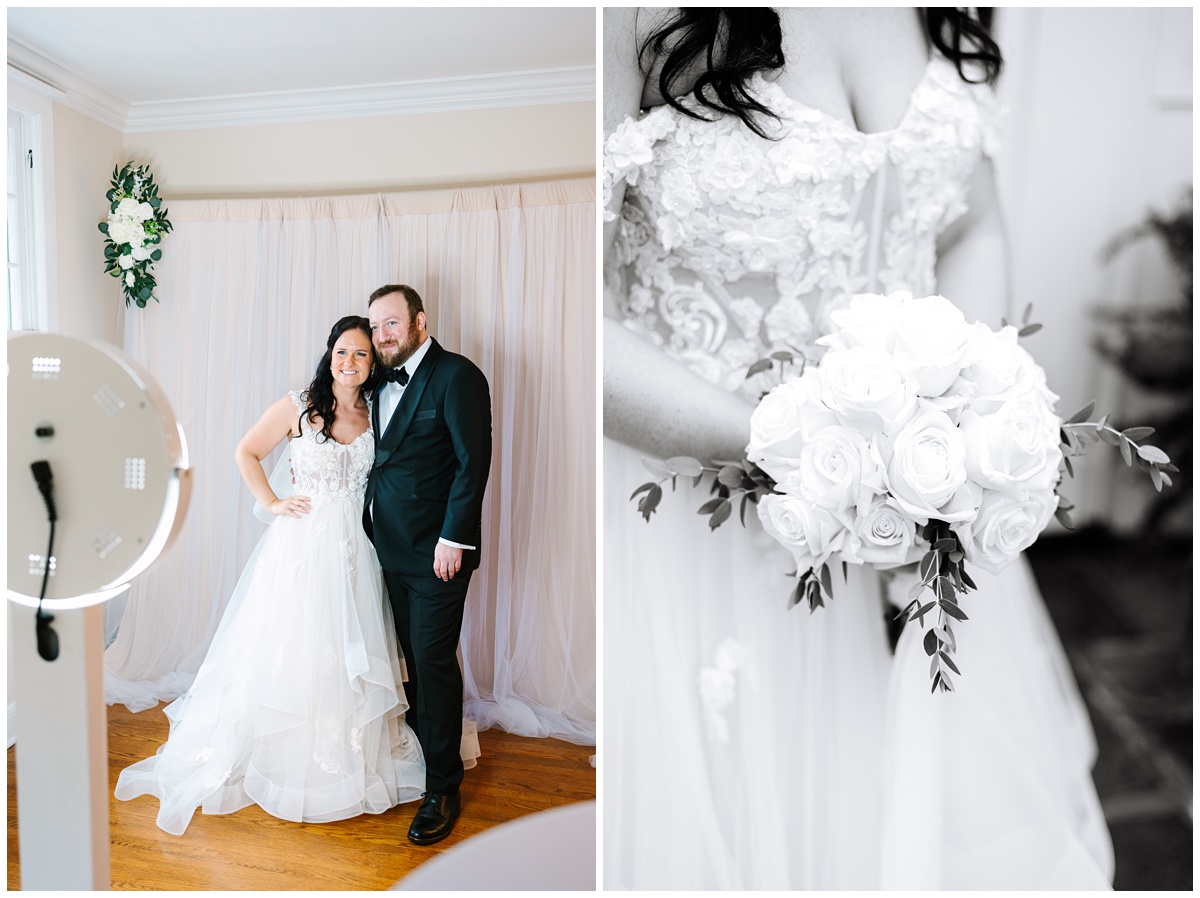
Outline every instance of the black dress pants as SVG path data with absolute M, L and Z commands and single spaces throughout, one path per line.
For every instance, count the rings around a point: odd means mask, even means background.
M 406 718 L 421 744 L 427 765 L 426 792 L 451 795 L 458 793 L 464 770 L 460 752 L 462 733 L 463 681 L 457 655 L 470 572 L 461 572 L 448 582 L 432 577 L 407 577 L 383 570 L 400 646 L 404 654 L 408 677 L 405 689 L 410 707 Z

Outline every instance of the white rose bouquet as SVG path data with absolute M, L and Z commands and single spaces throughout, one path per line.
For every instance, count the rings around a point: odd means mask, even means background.
M 1088 422 L 1094 403 L 1063 423 L 1054 410 L 1058 397 L 1047 388 L 1044 372 L 1016 341 L 1041 326 L 1028 324 L 1029 308 L 1021 328 L 1005 325 L 998 331 L 967 321 L 947 299 L 896 294 L 855 296 L 847 309 L 831 314 L 837 330 L 817 341 L 828 349 L 819 365 L 798 365 L 799 373 L 764 395 L 752 416 L 750 440 L 744 460 L 707 467 L 687 456 L 649 464 L 663 479 L 638 487 L 639 509 L 647 521 L 661 499 L 665 480 L 714 472 L 714 497 L 700 509 L 714 529 L 728 518 L 739 495 L 743 524 L 747 503 L 754 502 L 765 529 L 794 556 L 798 579 L 790 604 L 806 600 L 813 611 L 833 595 L 830 560 L 888 568 L 918 563 L 919 579 L 909 592 L 910 604 L 899 614 L 924 625 L 925 615 L 936 615 L 936 624 L 925 634 L 924 647 L 931 660 L 932 690 L 952 691 L 951 673 L 957 674 L 953 622 L 968 620 L 958 597 L 974 587 L 967 564 L 996 572 L 1033 543 L 1054 515 L 1070 528 L 1069 508 L 1057 493 L 1063 472 L 1072 473 L 1069 459 L 1097 439 L 1118 446 L 1127 465 L 1138 462 L 1160 490 L 1176 469 L 1159 448 L 1138 443 L 1153 432 L 1151 428 L 1114 429 L 1104 419 Z
M 135 168 L 131 161 L 118 171 L 115 167 L 110 187 L 105 197 L 110 201 L 110 211 L 107 221 L 98 225 L 100 231 L 105 234 L 105 272 L 121 280 L 127 306 L 132 302 L 143 308 L 153 296 L 156 283 L 149 268 L 162 257 L 160 245 L 162 236 L 170 232 L 171 226 L 147 165 Z

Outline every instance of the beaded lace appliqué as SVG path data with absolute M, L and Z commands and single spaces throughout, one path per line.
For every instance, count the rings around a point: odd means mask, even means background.
M 374 458 L 374 438 L 370 428 L 348 445 L 343 445 L 331 438 L 323 441 L 318 430 L 313 429 L 306 418 L 301 425 L 301 436 L 291 441 L 290 449 L 295 479 L 294 490 L 296 494 L 309 496 L 314 502 L 332 498 L 342 499 L 363 498 Z M 291 396 L 300 414 L 305 407 L 300 392 L 292 392 Z
M 772 140 L 761 139 L 735 117 L 702 113 L 713 121 L 695 121 L 665 105 L 621 125 L 605 139 L 602 178 L 606 221 L 617 220 L 617 237 L 606 261 L 606 280 L 617 297 L 623 323 L 713 383 L 757 397 L 763 385 L 744 377 L 751 363 L 783 348 L 819 358 L 815 340 L 831 329 L 829 314 L 857 293 L 908 290 L 918 295 L 934 292 L 937 236 L 965 211 L 969 180 L 982 154 L 995 152 L 998 115 L 990 88 L 965 83 L 948 60 L 932 58 L 899 124 L 890 131 L 868 133 L 788 98 L 776 85 L 756 75 L 748 86 L 781 120 L 766 122 Z M 615 184 L 626 183 L 625 200 L 619 214 L 608 208 Z

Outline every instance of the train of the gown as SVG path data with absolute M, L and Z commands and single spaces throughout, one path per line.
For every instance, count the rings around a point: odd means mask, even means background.
M 302 519 L 279 517 L 256 547 L 231 598 L 205 660 L 188 692 L 164 709 L 170 721 L 170 737 L 157 754 L 122 771 L 115 791 L 120 800 L 151 793 L 161 801 L 157 824 L 169 833 L 182 834 L 197 807 L 207 814 L 225 814 L 256 803 L 275 816 L 294 821 L 325 822 L 383 810 L 421 797 L 425 772 L 421 748 L 403 718 L 406 708 L 390 610 L 382 600 L 381 579 L 374 551 L 360 528 L 361 501 L 314 502 L 311 514 Z

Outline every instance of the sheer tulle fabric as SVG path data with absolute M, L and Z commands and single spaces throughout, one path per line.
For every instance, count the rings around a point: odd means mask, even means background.
M 156 377 L 184 426 L 196 471 L 202 472 L 182 532 L 172 547 L 132 587 L 115 640 L 106 652 L 106 700 L 141 710 L 186 691 L 201 663 L 240 573 L 263 532 L 231 458 L 239 437 L 286 387 L 307 382 L 331 324 L 345 314 L 364 314 L 368 294 L 382 283 L 410 283 L 423 295 L 433 333 L 446 348 L 467 355 L 482 368 L 492 388 L 494 435 L 493 466 L 483 512 L 483 563 L 472 579 L 463 625 L 464 713 L 483 728 L 495 725 L 526 736 L 552 736 L 583 744 L 595 742 L 595 396 L 594 381 L 595 183 L 590 178 L 496 187 L 282 200 L 201 200 L 172 202 L 172 246 L 161 262 L 162 301 L 152 316 L 127 316 L 124 348 Z M 253 359 L 249 364 L 225 365 L 216 359 Z
M 288 821 L 326 822 L 386 810 L 395 804 L 419 798 L 425 786 L 422 750 L 402 717 L 407 709 L 390 610 L 381 601 L 381 578 L 374 550 L 361 530 L 362 493 L 351 498 L 314 494 L 312 512 L 300 518 L 277 517 L 251 556 L 191 689 L 165 710 L 171 724 L 170 737 L 156 755 L 121 772 L 115 796 L 125 800 L 148 793 L 160 799 L 158 825 L 169 833 L 182 834 L 197 807 L 209 814 L 231 813 L 253 803 Z M 368 435 L 358 441 L 365 447 L 367 470 L 372 445 Z
M 711 534 L 695 510 L 707 495 L 682 484 L 645 525 L 629 500 L 630 488 L 648 479 L 636 451 L 605 441 L 605 690 L 606 700 L 604 877 L 605 888 L 774 889 L 1109 888 L 1113 867 L 1111 845 L 1089 772 L 1095 750 L 1088 721 L 1054 631 L 1023 560 L 1000 574 L 973 573 L 980 589 L 965 601 L 970 620 L 958 626 L 960 677 L 953 695 L 930 695 L 920 628 L 906 627 L 893 659 L 885 637 L 885 605 L 877 575 L 851 565 L 846 582 L 837 573 L 834 600 L 816 611 L 787 607 L 792 561 L 750 516 L 745 530 L 734 520 Z

